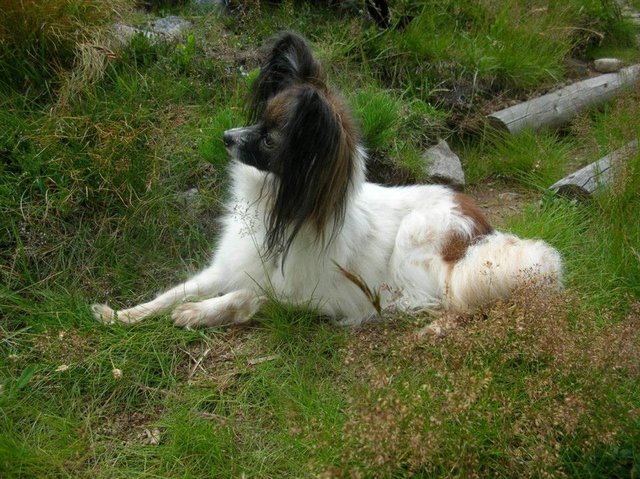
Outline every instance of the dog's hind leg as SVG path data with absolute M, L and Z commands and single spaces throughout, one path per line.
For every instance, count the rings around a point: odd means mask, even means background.
M 220 275 L 209 268 L 184 283 L 173 288 L 159 295 L 154 299 L 148 302 L 123 310 L 115 311 L 106 304 L 94 304 L 91 308 L 96 319 L 101 322 L 109 324 L 117 322 L 121 322 L 127 324 L 137 323 L 147 317 L 165 312 L 177 304 L 189 298 L 200 296 L 210 296 L 219 292 L 221 287 L 220 280 Z
M 397 291 L 393 291 L 393 296 L 384 307 L 390 311 L 411 311 L 438 308 L 442 294 L 442 261 L 438 253 L 440 241 L 440 231 L 442 223 L 446 221 L 446 216 L 433 211 L 429 214 L 419 211 L 415 211 L 405 216 L 400 224 L 396 237 L 395 246 L 390 261 L 390 276 Z
M 265 302 L 266 298 L 257 294 L 249 288 L 232 292 L 219 297 L 212 298 L 198 302 L 185 303 L 177 307 L 173 312 L 172 317 L 176 326 L 192 329 L 212 326 L 240 324 L 249 320 L 259 309 L 261 305 Z

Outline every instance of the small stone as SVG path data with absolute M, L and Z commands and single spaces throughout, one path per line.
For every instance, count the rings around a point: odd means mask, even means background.
M 457 189 L 462 189 L 465 184 L 465 177 L 459 157 L 452 151 L 446 141 L 441 140 L 438 144 L 426 150 L 423 156 L 426 163 L 426 172 L 430 180 L 437 183 L 442 183 L 450 185 Z
M 622 67 L 623 63 L 620 59 L 612 58 L 602 58 L 594 60 L 594 69 L 599 72 L 604 73 L 610 73 L 619 71 Z
M 152 21 L 146 28 L 138 28 L 127 25 L 121 23 L 117 23 L 112 26 L 112 32 L 114 36 L 121 45 L 126 45 L 134 35 L 140 34 L 146 37 L 151 43 L 155 43 L 163 41 L 176 41 L 183 37 L 185 32 L 192 27 L 192 23 L 178 16 L 169 16 Z
M 157 427 L 152 429 L 144 429 L 141 435 L 141 439 L 143 444 L 152 445 L 156 445 L 160 444 L 161 440 L 161 432 Z
M 498 195 L 498 197 L 501 201 L 506 202 L 511 202 L 516 200 L 519 199 L 520 195 L 518 193 L 514 192 L 503 192 Z
M 151 27 L 152 31 L 168 40 L 176 40 L 182 36 L 192 25 L 190 22 L 180 17 L 171 15 L 167 17 L 161 18 L 152 22 Z

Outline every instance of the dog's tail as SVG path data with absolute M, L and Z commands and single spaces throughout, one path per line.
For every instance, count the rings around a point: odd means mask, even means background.
M 562 259 L 560 253 L 544 241 L 524 239 L 508 234 L 494 232 L 475 244 L 470 246 L 464 257 L 450 267 L 446 289 L 446 307 L 461 311 L 469 310 L 495 299 L 506 298 L 517 287 L 530 285 L 534 288 L 547 287 L 560 288 L 562 279 Z

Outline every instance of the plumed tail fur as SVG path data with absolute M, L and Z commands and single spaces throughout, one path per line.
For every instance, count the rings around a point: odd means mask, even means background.
M 536 288 L 545 287 L 560 288 L 562 273 L 562 260 L 558 251 L 543 241 L 537 240 L 521 239 L 513 235 L 495 232 L 469 248 L 466 255 L 451 268 L 449 281 L 447 285 L 446 304 L 448 308 L 460 311 L 467 311 L 495 299 L 508 297 L 514 289 L 524 286 Z

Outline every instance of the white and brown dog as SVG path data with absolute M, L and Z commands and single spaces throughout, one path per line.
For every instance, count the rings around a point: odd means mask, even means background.
M 192 328 L 245 322 L 255 314 L 269 295 L 292 305 L 312 305 L 341 324 L 355 325 L 376 316 L 385 309 L 407 311 L 430 309 L 468 310 L 493 299 L 505 297 L 531 275 L 559 284 L 563 264 L 559 252 L 541 240 L 525 240 L 493 230 L 470 198 L 438 184 L 388 188 L 365 181 L 366 154 L 357 126 L 346 103 L 327 86 L 323 72 L 306 41 L 297 34 L 284 33 L 276 39 L 253 87 L 251 110 L 255 125 L 226 131 L 223 140 L 230 155 L 231 195 L 222 221 L 223 231 L 210 266 L 191 279 L 145 303 L 116 312 L 107 305 L 93 305 L 94 315 L 103 322 L 133 323 L 174 308 L 172 317 L 177 326 Z M 376 291 L 376 302 L 367 292 Z

